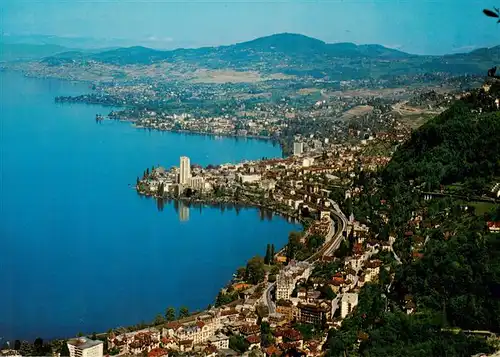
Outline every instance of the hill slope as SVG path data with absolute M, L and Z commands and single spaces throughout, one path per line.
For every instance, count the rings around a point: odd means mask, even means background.
M 495 110 L 494 101 L 500 93 L 500 85 L 495 85 L 487 95 L 483 90 L 472 94 L 429 122 L 413 133 L 411 139 L 397 151 L 385 171 L 385 176 L 387 183 L 415 181 L 415 185 L 423 185 L 423 189 L 429 191 L 437 189 L 441 185 L 446 185 L 461 182 L 476 187 L 478 182 L 485 183 L 500 175 L 500 112 Z M 476 113 L 480 108 L 483 113 Z
M 115 65 L 147 65 L 163 61 L 202 68 L 215 69 L 231 69 L 243 71 L 251 70 L 266 74 L 281 73 L 292 75 L 341 80 L 372 78 L 383 78 L 387 76 L 410 75 L 423 73 L 444 72 L 455 74 L 482 74 L 494 63 L 500 62 L 500 52 L 498 48 L 477 50 L 471 53 L 446 56 L 422 56 L 412 55 L 378 45 L 356 45 L 352 43 L 341 43 L 329 44 L 313 38 L 297 34 L 284 33 L 259 38 L 249 41 L 227 46 L 211 47 L 192 49 L 178 49 L 170 51 L 155 50 L 143 47 L 128 47 L 97 53 L 63 54 L 47 58 L 44 62 L 55 65 L 72 60 L 79 61 L 95 61 Z
M 500 205 L 492 205 L 492 209 L 483 215 L 463 207 L 472 205 L 452 196 L 424 201 L 420 191 L 431 190 L 445 183 L 464 184 L 479 180 L 485 182 L 500 174 L 500 114 L 493 102 L 500 94 L 500 85 L 494 80 L 488 93 L 483 90 L 475 91 L 414 132 L 410 140 L 399 148 L 388 165 L 375 180 L 364 180 L 364 193 L 353 201 L 355 216 L 359 218 L 368 217 L 366 221 L 379 239 L 388 239 L 389 235 L 395 237 L 394 249 L 403 264 L 397 264 L 389 253 L 380 256 L 395 275 L 393 281 L 386 269 L 381 269 L 378 282 L 365 285 L 361 291 L 358 305 L 353 314 L 343 321 L 341 329 L 329 333 L 327 356 L 469 356 L 493 351 L 494 347 L 485 340 L 472 335 L 451 332 L 454 328 L 500 333 L 500 235 L 489 232 L 486 221 L 500 221 Z M 410 305 L 416 310 L 408 316 L 404 310 Z

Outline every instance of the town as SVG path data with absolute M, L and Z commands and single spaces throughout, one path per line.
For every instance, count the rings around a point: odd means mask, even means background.
M 390 161 L 392 152 L 374 152 L 373 147 L 394 147 L 408 140 L 411 131 L 395 119 L 386 131 L 360 137 L 356 134 L 357 140 L 342 143 L 323 137 L 296 135 L 292 145 L 293 153 L 288 157 L 202 167 L 191 162 L 189 157 L 181 156 L 179 166 L 168 169 L 157 167 L 148 168 L 137 178 L 136 189 L 140 195 L 154 196 L 156 200 L 177 200 L 187 205 L 221 203 L 266 208 L 275 213 L 294 218 L 302 222 L 304 231 L 291 233 L 287 245 L 276 250 L 274 246 L 268 245 L 265 257 L 256 256 L 236 272 L 230 283 L 220 291 L 214 305 L 204 311 L 191 313 L 185 309 L 177 314 L 171 307 L 150 325 L 115 329 L 103 334 L 79 337 L 66 341 L 63 347 L 70 356 L 139 355 L 153 357 L 183 355 L 224 356 L 283 356 L 298 353 L 309 356 L 323 356 L 329 331 L 341 327 L 344 320 L 354 312 L 360 300 L 360 291 L 365 285 L 380 284 L 388 290 L 394 278 L 397 266 L 403 263 L 394 248 L 398 241 L 410 239 L 412 260 L 421 259 L 428 229 L 434 229 L 429 212 L 413 212 L 409 230 L 402 237 L 391 232 L 385 240 L 354 215 L 353 201 L 365 194 L 362 182 Z M 408 315 L 415 314 L 416 305 L 409 293 L 398 306 Z M 3 351 L 4 355 L 19 356 L 22 347 Z M 487 227 L 492 232 L 499 232 L 500 223 L 490 222 Z M 367 334 L 359 330 L 357 337 L 358 344 L 367 339 Z M 381 219 L 388 221 L 387 213 L 380 212 Z M 387 201 L 381 198 L 379 204 L 383 208 Z M 492 187 L 495 195 L 498 190 L 498 184 Z
M 496 308 L 483 302 L 489 299 L 461 296 L 449 303 L 447 297 L 461 292 L 454 281 L 427 280 L 450 269 L 463 280 L 473 280 L 463 290 L 474 291 L 475 279 L 485 279 L 485 286 L 495 286 L 492 260 L 485 242 L 500 231 L 500 177 L 495 170 L 494 141 L 469 146 L 461 141 L 464 118 L 485 116 L 488 124 L 486 132 L 473 132 L 478 126 L 470 125 L 471 138 L 484 137 L 495 125 L 500 107 L 500 84 L 491 79 L 478 89 L 470 89 L 479 76 L 466 76 L 409 74 L 383 79 L 322 80 L 267 72 L 265 78 L 249 72 L 193 71 L 188 79 L 171 80 L 173 72 L 181 73 L 190 64 L 119 65 L 101 62 L 49 58 L 36 63 L 18 64 L 27 75 L 91 80 L 92 94 L 55 97 L 56 104 L 75 103 L 97 104 L 113 107 L 108 114 L 96 114 L 96 126 L 107 120 L 126 121 L 143 130 L 169 131 L 197 135 L 230 136 L 252 140 L 269 140 L 282 148 L 283 157 L 203 166 L 182 155 L 176 167 L 149 166 L 136 177 L 135 188 L 139 195 L 155 198 L 159 208 L 167 201 L 182 203 L 181 220 L 187 220 L 190 205 L 235 205 L 239 207 L 255 207 L 299 221 L 303 230 L 291 232 L 284 248 L 268 244 L 264 254 L 256 255 L 238 269 L 216 297 L 206 297 L 213 303 L 201 311 L 169 307 L 150 322 L 57 340 L 45 344 L 39 337 L 33 344 L 18 340 L 2 349 L 1 356 L 43 355 L 89 357 L 140 355 L 149 357 L 174 356 L 350 356 L 371 355 L 363 349 L 371 345 L 396 345 L 400 356 L 406 348 L 402 340 L 423 336 L 417 351 L 429 351 L 427 340 L 457 335 L 459 349 L 469 336 L 482 348 L 500 351 L 497 318 L 479 315 L 469 329 L 454 328 L 463 322 L 464 311 Z M 435 117 L 458 121 L 449 129 L 443 119 L 422 134 L 417 129 Z M 478 271 L 464 268 L 469 249 L 475 265 L 492 264 Z M 427 162 L 423 151 L 438 147 Z M 215 72 L 221 77 L 232 76 L 232 80 L 217 82 Z M 470 244 L 471 231 L 479 237 Z M 452 246 L 452 237 L 462 237 Z M 479 168 L 466 161 L 480 162 Z M 245 74 L 245 80 L 233 80 Z

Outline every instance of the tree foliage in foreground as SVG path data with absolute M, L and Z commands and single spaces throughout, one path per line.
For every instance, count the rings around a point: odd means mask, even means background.
M 417 357 L 440 356 L 470 356 L 476 353 L 485 352 L 491 352 L 492 348 L 487 345 L 484 339 L 441 331 L 441 318 L 438 314 L 427 311 L 417 315 L 408 315 L 395 306 L 391 306 L 391 311 L 385 311 L 386 301 L 382 294 L 383 290 L 380 286 L 369 284 L 362 289 L 360 296 L 360 301 L 352 316 L 346 318 L 339 330 L 333 329 L 329 331 L 328 340 L 326 344 L 326 355 L 330 357 L 359 356 L 384 357 L 398 356 Z

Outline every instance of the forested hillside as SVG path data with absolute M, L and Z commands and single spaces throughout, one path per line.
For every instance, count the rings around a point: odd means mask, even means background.
M 423 200 L 423 192 L 439 190 L 451 184 L 463 191 L 464 196 L 482 193 L 484 187 L 497 180 L 500 173 L 500 116 L 494 101 L 500 94 L 498 83 L 492 85 L 468 94 L 449 109 L 414 132 L 410 140 L 399 148 L 388 166 L 374 177 L 361 173 L 354 184 L 363 187 L 364 193 L 352 201 L 356 217 L 369 224 L 378 239 L 387 239 L 391 235 L 397 238 L 394 248 L 403 263 L 387 262 L 390 269 L 381 272 L 379 284 L 363 286 L 360 296 L 360 302 L 353 315 L 344 321 L 339 331 L 331 330 L 327 351 L 329 356 L 468 356 L 483 352 L 490 352 L 497 348 L 484 338 L 451 332 L 455 329 L 480 330 L 500 333 L 500 234 L 489 232 L 487 221 L 500 221 L 500 205 L 492 203 L 488 212 L 477 214 L 473 202 L 457 199 L 457 195 L 448 195 L 428 201 Z M 409 302 L 416 309 L 409 315 L 405 314 Z
M 500 174 L 500 112 L 493 110 L 495 92 L 487 95 L 483 91 L 471 95 L 463 100 L 458 102 L 448 110 L 429 122 L 413 133 L 411 139 L 398 150 L 384 172 L 384 179 L 387 184 L 392 184 L 399 181 L 407 182 L 413 179 L 416 186 L 422 185 L 425 190 L 430 191 L 438 188 L 443 185 L 459 182 L 467 183 L 472 188 L 478 188 L 490 181 L 496 176 Z M 487 103 L 487 97 L 491 97 L 491 103 Z M 484 97 L 485 103 L 480 102 Z M 480 107 L 481 113 L 477 112 Z

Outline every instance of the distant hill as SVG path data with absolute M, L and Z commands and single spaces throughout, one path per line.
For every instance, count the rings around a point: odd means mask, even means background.
M 74 54 L 73 58 L 67 54 L 52 56 L 45 61 L 56 64 L 62 59 L 66 61 L 71 59 L 86 61 L 90 60 L 117 65 L 128 65 L 132 64 L 147 65 L 163 61 L 186 64 L 211 69 L 255 70 L 264 73 L 281 73 L 300 76 L 309 76 L 319 78 L 340 79 L 380 78 L 385 76 L 440 72 L 448 72 L 454 74 L 481 74 L 496 63 L 500 62 L 500 48 L 480 49 L 469 53 L 444 56 L 422 56 L 414 55 L 379 45 L 358 45 L 351 43 L 341 43 L 329 44 L 317 39 L 298 34 L 284 33 L 259 38 L 249 41 L 227 46 L 211 47 L 192 49 L 179 49 L 168 51 L 156 50 L 139 46 L 122 48 L 90 54 Z
M 67 51 L 69 49 L 61 46 L 45 44 L 46 45 L 22 44 L 9 44 L 0 42 L 0 61 L 32 60 L 39 59 L 57 54 Z

